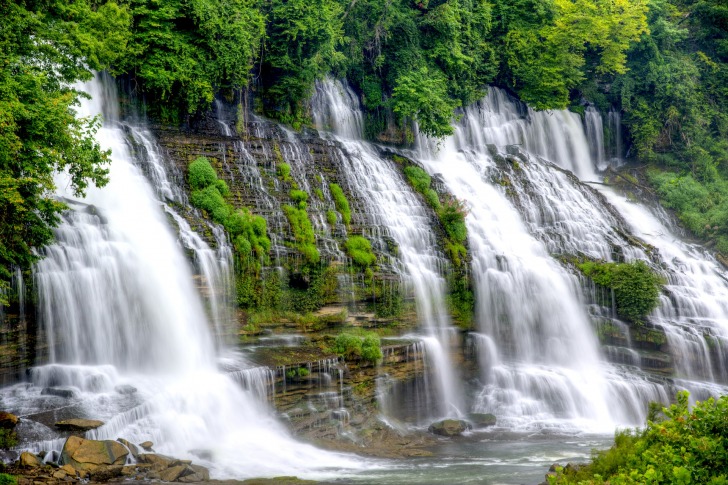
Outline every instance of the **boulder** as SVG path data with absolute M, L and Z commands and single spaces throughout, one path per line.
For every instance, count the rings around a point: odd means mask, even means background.
M 0 428 L 5 429 L 13 429 L 19 423 L 19 418 L 13 414 L 6 412 L 0 412 Z
M 131 454 L 134 458 L 137 458 L 139 454 L 139 450 L 137 446 L 123 438 L 118 438 L 117 441 L 127 447 Z
M 71 398 L 76 396 L 76 390 L 69 388 L 64 388 L 46 387 L 41 392 L 42 395 L 50 395 L 65 398 Z
M 428 429 L 430 432 L 437 435 L 451 437 L 460 435 L 465 431 L 471 428 L 470 424 L 462 420 L 446 419 L 433 423 Z
M 150 441 L 146 441 L 141 443 L 138 445 L 144 449 L 144 450 L 148 451 L 152 451 L 153 445 L 154 444 Z
M 493 426 L 496 424 L 496 416 L 492 414 L 488 413 L 473 413 L 468 415 L 468 418 L 475 428 L 483 428 Z
M 123 467 L 122 465 L 101 465 L 96 468 L 90 472 L 90 477 L 92 481 L 99 482 L 107 482 L 112 479 L 121 476 Z
M 160 480 L 167 482 L 172 482 L 183 476 L 188 469 L 188 466 L 180 464 L 180 465 L 170 467 L 160 472 Z M 189 468 L 190 472 L 188 474 L 195 473 Z
M 98 420 L 82 419 L 70 419 L 61 421 L 55 423 L 55 425 L 59 430 L 77 432 L 84 432 L 89 430 L 98 428 L 104 424 L 103 422 Z
M 76 475 L 76 470 L 70 465 L 64 465 L 60 467 L 60 470 L 65 472 L 68 476 L 75 477 Z
M 144 453 L 137 456 L 140 463 L 145 463 L 150 464 L 154 466 L 159 466 L 163 468 L 167 468 L 174 465 L 177 460 L 174 458 L 159 454 L 153 453 Z
M 19 467 L 32 468 L 38 467 L 42 465 L 41 459 L 35 455 L 29 452 L 22 452 L 19 458 Z
M 205 481 L 209 481 L 210 477 L 207 468 L 201 466 L 193 465 L 189 465 L 184 473 L 176 480 L 184 483 L 196 483 Z
M 81 471 L 92 471 L 102 466 L 117 465 L 123 465 L 129 452 L 123 445 L 115 441 L 108 440 L 102 441 L 88 440 L 75 436 L 70 436 L 65 443 L 61 455 L 62 463 L 70 465 L 76 470 Z

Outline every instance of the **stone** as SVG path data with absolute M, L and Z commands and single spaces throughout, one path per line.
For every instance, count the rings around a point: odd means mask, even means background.
M 49 388 L 44 388 L 41 392 L 42 395 L 50 395 L 65 398 L 72 398 L 76 396 L 76 391 L 72 389 L 68 388 L 63 388 L 47 387 Z
M 127 465 L 122 467 L 121 474 L 123 476 L 133 476 L 137 474 L 138 472 L 137 466 L 133 465 Z
M 81 471 L 92 471 L 100 466 L 117 465 L 123 465 L 129 452 L 123 445 L 115 441 L 108 440 L 102 441 L 88 440 L 75 436 L 71 436 L 65 442 L 61 456 L 62 463 L 70 465 L 75 469 Z
M 164 468 L 167 468 L 173 465 L 177 460 L 174 458 L 159 454 L 153 453 L 143 453 L 138 456 L 138 461 L 142 463 L 147 463 L 153 465 L 160 465 Z
M 98 467 L 91 471 L 90 476 L 93 481 L 100 482 L 106 482 L 114 478 L 118 477 L 122 475 L 122 465 L 103 465 Z
M 13 429 L 19 423 L 19 419 L 16 415 L 6 412 L 0 412 L 0 428 L 5 429 Z
M 63 479 L 67 478 L 68 474 L 64 471 L 63 470 L 59 470 L 55 472 L 54 472 L 52 476 L 57 479 L 63 480 Z M 75 476 L 75 473 L 72 475 Z
M 115 391 L 120 394 L 125 395 L 129 395 L 137 392 L 136 388 L 130 385 L 119 385 L 115 387 Z
M 483 428 L 493 426 L 496 424 L 496 416 L 492 414 L 488 413 L 473 413 L 468 415 L 468 418 L 475 428 Z
M 190 467 L 193 471 L 195 475 L 202 477 L 202 481 L 209 481 L 210 479 L 210 475 L 209 470 L 205 467 L 198 465 L 193 465 L 190 465 Z
M 428 429 L 431 433 L 442 436 L 450 437 L 459 436 L 465 431 L 471 428 L 470 424 L 463 420 L 445 419 L 432 424 Z
M 134 458 L 138 457 L 139 453 L 139 450 L 137 446 L 127 440 L 123 438 L 119 438 L 116 440 L 128 448 L 131 454 Z
M 67 464 L 60 467 L 60 470 L 65 472 L 68 475 L 74 477 L 76 476 L 76 470 L 70 465 Z
M 150 441 L 146 441 L 139 444 L 140 447 L 147 451 L 152 451 L 153 445 L 154 444 Z
M 73 431 L 84 432 L 89 430 L 98 428 L 104 424 L 103 422 L 98 420 L 82 419 L 69 419 L 61 421 L 55 423 L 55 426 L 59 429 L 65 431 Z
M 183 476 L 188 467 L 187 465 L 177 465 L 166 469 L 160 472 L 160 480 L 167 482 L 172 482 Z
M 33 468 L 41 466 L 42 464 L 41 460 L 35 455 L 29 452 L 22 452 L 19 458 L 19 466 L 27 468 Z

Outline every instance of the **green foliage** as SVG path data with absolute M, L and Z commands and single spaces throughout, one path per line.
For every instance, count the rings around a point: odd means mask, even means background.
M 2 20 L 0 24 L 0 289 L 6 288 L 12 266 L 28 269 L 38 258 L 38 249 L 52 241 L 52 230 L 59 222 L 59 215 L 67 206 L 53 197 L 55 192 L 54 173 L 68 173 L 68 186 L 77 197 L 83 195 L 88 185 L 103 186 L 107 180 L 108 152 L 103 151 L 93 137 L 101 120 L 76 118 L 74 108 L 82 95 L 74 86 L 78 81 L 86 81 L 92 78 L 92 71 L 105 69 L 123 53 L 128 37 L 129 12 L 127 8 L 112 1 L 93 2 L 86 0 L 67 2 L 50 0 L 46 2 L 1 2 Z M 0 304 L 6 303 L 4 296 L 0 296 Z
M 351 212 L 350 208 L 349 203 L 341 187 L 338 184 L 332 183 L 328 186 L 334 200 L 337 211 L 341 214 L 344 224 L 348 227 L 350 223 L 351 219 Z
M 287 182 L 291 180 L 290 174 L 291 168 L 289 164 L 285 163 L 278 163 L 276 170 L 277 175 L 285 182 Z
M 290 197 L 298 207 L 300 209 L 305 210 L 307 206 L 308 194 L 304 191 L 296 189 L 292 189 L 289 193 Z
M 337 220 L 336 212 L 333 210 L 328 210 L 326 214 L 326 218 L 329 225 L 333 227 L 336 224 Z
M 294 237 L 295 243 L 294 247 L 303 255 L 305 263 L 310 264 L 318 263 L 320 259 L 320 255 L 315 243 L 315 236 L 312 224 L 305 209 L 298 208 L 288 205 L 284 205 L 283 210 L 289 222 Z
M 467 228 L 465 222 L 465 218 L 468 212 L 464 202 L 460 201 L 454 197 L 450 197 L 442 204 L 438 214 L 440 221 L 452 243 L 462 245 L 467 241 Z
M 352 361 L 357 361 L 362 360 L 366 362 L 376 363 L 382 358 L 381 343 L 379 336 L 373 333 L 367 333 L 362 337 L 349 333 L 340 333 L 335 339 L 332 351 L 347 360 Z
M 683 391 L 677 394 L 677 402 L 668 408 L 663 408 L 664 420 L 649 420 L 644 431 L 621 431 L 616 434 L 614 446 L 606 451 L 593 453 L 592 464 L 577 469 L 562 469 L 557 476 L 549 479 L 549 484 L 611 484 L 615 485 L 664 483 L 679 484 L 728 484 L 728 453 L 725 445 L 728 440 L 728 397 L 724 396 L 716 400 L 712 398 L 696 404 L 691 411 L 688 405 L 688 393 Z M 651 416 L 655 419 L 657 414 L 653 409 Z
M 4 473 L 0 473 L 0 485 L 17 485 L 17 479 L 15 476 L 8 474 Z
M 430 189 L 431 181 L 429 174 L 419 167 L 414 165 L 409 165 L 404 168 L 404 173 L 411 186 L 418 192 L 424 194 L 426 190 Z
M 216 91 L 221 89 L 240 90 L 247 87 L 254 61 L 258 55 L 264 32 L 264 14 L 255 0 L 197 0 L 188 2 L 180 0 L 128 0 L 133 18 L 128 51 L 115 62 L 115 71 L 133 76 L 143 91 L 159 102 L 151 104 L 150 108 L 167 121 L 177 121 L 182 114 L 208 109 Z
M 0 449 L 9 449 L 15 447 L 18 443 L 18 439 L 16 431 L 12 429 L 0 429 Z M 2 479 L 2 475 L 0 473 L 0 480 Z
M 346 241 L 345 246 L 347 253 L 358 267 L 363 270 L 375 264 L 376 260 L 376 255 L 373 253 L 370 241 L 364 237 L 360 236 L 350 236 Z
M 188 168 L 188 180 L 192 190 L 201 190 L 216 183 L 218 179 L 217 174 L 207 158 L 203 157 L 199 157 L 191 163 Z
M 643 261 L 638 261 L 631 263 L 608 263 L 587 261 L 576 265 L 587 277 L 592 279 L 596 284 L 613 290 L 617 314 L 622 318 L 634 324 L 642 324 L 645 317 L 659 304 L 659 295 L 664 282 L 663 278 L 657 274 Z

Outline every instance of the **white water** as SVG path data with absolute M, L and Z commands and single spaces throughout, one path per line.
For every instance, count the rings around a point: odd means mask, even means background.
M 437 250 L 437 244 L 431 229 L 432 221 L 423 203 L 411 190 L 391 161 L 381 156 L 375 146 L 363 140 L 363 117 L 356 95 L 346 86 L 337 81 L 327 80 L 317 84 L 312 104 L 314 122 L 320 130 L 328 130 L 340 145 L 339 159 L 353 192 L 361 196 L 374 225 L 379 226 L 396 241 L 404 266 L 403 275 L 414 291 L 418 318 L 426 335 L 424 339 L 427 357 L 436 375 L 435 388 L 441 399 L 432 410 L 435 414 L 459 415 L 462 408 L 462 394 L 449 352 L 455 332 L 451 324 L 445 299 L 446 285 L 443 275 L 446 263 L 444 257 Z
M 51 348 L 50 365 L 32 369 L 32 382 L 4 389 L 2 397 L 4 407 L 25 416 L 51 409 L 55 418 L 64 412 L 103 420 L 107 424 L 87 435 L 92 438 L 113 439 L 121 437 L 137 443 L 148 439 L 154 442 L 156 451 L 210 466 L 214 478 L 292 475 L 320 477 L 336 469 L 360 467 L 358 461 L 294 441 L 274 418 L 261 395 L 260 372 L 243 370 L 248 364 L 240 358 L 226 358 L 223 362 L 226 373 L 218 371 L 217 355 L 200 295 L 196 292 L 191 271 L 153 189 L 134 162 L 114 112 L 117 102 L 113 86 L 96 79 L 84 86 L 93 99 L 82 104 L 79 115 L 86 116 L 103 112 L 107 120 L 96 136 L 102 148 L 113 150 L 109 184 L 100 190 L 92 186 L 83 201 L 73 202 L 56 234 L 57 242 L 45 249 L 46 256 L 35 269 L 40 321 L 48 331 Z M 40 394 L 44 387 L 66 388 L 74 397 L 64 398 Z M 60 449 L 62 440 L 37 442 L 32 449 Z M 200 460 L 193 450 L 210 450 L 213 461 Z M 125 395 L 120 385 L 133 386 L 137 391 Z M 40 438 L 53 438 L 51 431 L 40 432 Z M 71 198 L 62 185 L 60 195 Z

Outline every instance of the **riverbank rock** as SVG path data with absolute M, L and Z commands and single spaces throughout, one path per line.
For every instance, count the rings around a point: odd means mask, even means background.
M 76 396 L 76 391 L 72 389 L 68 388 L 59 388 L 49 387 L 45 388 L 41 391 L 41 395 L 50 395 L 65 398 L 72 398 Z
M 139 444 L 144 450 L 148 451 L 152 451 L 153 445 L 154 444 L 150 441 L 146 441 Z
M 451 437 L 460 435 L 465 431 L 471 428 L 471 425 L 465 421 L 452 419 L 445 419 L 432 424 L 428 429 L 431 433 L 442 436 Z
M 103 422 L 98 420 L 82 419 L 69 419 L 67 420 L 59 421 L 54 424 L 60 430 L 66 431 L 83 432 L 100 427 L 104 424 Z
M 22 452 L 19 458 L 19 466 L 26 468 L 33 468 L 38 467 L 42 465 L 41 459 L 35 455 L 29 452 Z
M 19 419 L 16 415 L 6 412 L 0 412 L 0 428 L 5 429 L 13 429 L 19 423 Z
M 89 472 L 105 466 L 116 465 L 123 465 L 129 452 L 123 445 L 117 442 L 109 440 L 102 441 L 88 440 L 75 436 L 69 437 L 64 445 L 61 455 L 62 463 L 71 465 L 75 470 Z
M 131 454 L 134 458 L 137 458 L 140 452 L 138 447 L 124 438 L 118 438 L 117 441 L 121 443 L 123 445 L 127 447 Z
M 472 424 L 476 428 L 483 428 L 492 426 L 496 425 L 496 416 L 492 414 L 488 413 L 472 413 L 468 415 L 468 419 Z
M 137 392 L 137 388 L 133 386 L 125 384 L 126 385 L 119 385 L 115 387 L 115 391 L 120 394 L 125 395 L 129 395 Z

